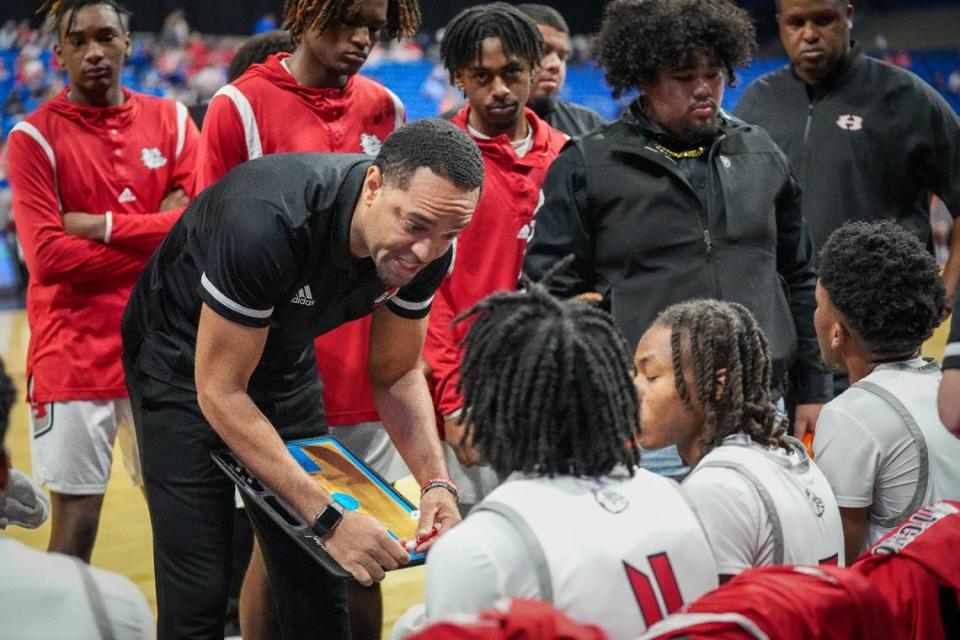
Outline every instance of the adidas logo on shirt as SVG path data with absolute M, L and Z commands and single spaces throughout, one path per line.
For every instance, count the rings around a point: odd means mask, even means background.
M 298 304 L 306 306 L 313 306 L 315 303 L 310 286 L 306 285 L 300 289 L 295 297 L 291 301 L 292 304 Z
M 121 203 L 136 201 L 136 198 L 132 191 L 129 187 L 126 187 L 117 199 Z

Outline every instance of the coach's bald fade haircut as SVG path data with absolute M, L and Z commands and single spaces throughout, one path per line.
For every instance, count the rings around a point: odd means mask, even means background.
M 465 338 L 458 389 L 464 396 L 465 441 L 471 439 L 480 456 L 502 479 L 514 471 L 544 475 L 601 476 L 622 464 L 632 476 L 640 453 L 635 443 L 639 433 L 638 399 L 630 374 L 630 361 L 625 341 L 617 330 L 611 316 L 594 305 L 580 301 L 563 301 L 551 296 L 542 284 L 527 283 L 526 291 L 494 293 L 460 316 L 456 322 L 474 321 Z M 569 259 L 559 262 L 544 279 L 569 265 Z
M 679 70 L 695 67 L 699 53 L 704 52 L 724 68 L 728 82 L 732 85 L 735 78 L 734 70 L 748 64 L 756 48 L 756 32 L 749 14 L 728 0 L 615 0 L 607 6 L 600 30 L 594 39 L 594 57 L 605 72 L 607 81 L 616 97 L 653 81 L 660 69 Z
M 502 2 L 495 2 L 467 8 L 456 15 L 447 25 L 441 44 L 440 57 L 450 76 L 451 83 L 455 83 L 456 72 L 469 66 L 481 57 L 483 41 L 488 38 L 498 38 L 504 54 L 527 62 L 531 70 L 540 66 L 544 47 L 542 34 L 534 21 L 515 7 Z
M 476 144 L 465 131 L 445 120 L 437 118 L 427 118 L 403 125 L 388 137 L 373 163 L 381 169 L 385 183 L 404 189 L 408 187 L 411 178 L 418 168 L 425 167 L 463 191 L 469 191 L 482 187 L 484 176 L 484 165 L 482 156 Z
M 697 444 L 702 457 L 721 444 L 724 438 L 735 433 L 746 433 L 753 441 L 765 446 L 779 446 L 789 450 L 785 440 L 787 421 L 779 418 L 772 399 L 772 362 L 765 336 L 750 311 L 740 304 L 715 300 L 697 300 L 669 306 L 653 323 L 671 329 L 671 350 L 675 384 L 679 396 L 688 410 L 700 409 L 704 415 L 704 427 Z M 688 388 L 684 375 L 685 365 L 693 372 L 694 389 Z
M 825 290 L 831 303 L 844 317 L 850 328 L 859 335 L 873 355 L 912 355 L 933 333 L 945 313 L 946 291 L 936 260 L 917 237 L 891 221 L 877 222 L 850 222 L 833 231 L 822 248 L 818 262 L 820 286 Z

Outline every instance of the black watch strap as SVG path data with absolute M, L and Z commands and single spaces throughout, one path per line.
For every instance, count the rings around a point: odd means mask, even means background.
M 331 534 L 340 523 L 343 517 L 343 507 L 338 502 L 333 501 L 317 513 L 311 527 L 315 535 L 323 538 Z

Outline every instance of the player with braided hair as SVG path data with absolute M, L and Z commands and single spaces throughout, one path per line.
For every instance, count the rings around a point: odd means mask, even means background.
M 844 555 L 839 511 L 829 484 L 799 441 L 785 435 L 787 426 L 774 407 L 771 389 L 772 363 L 766 339 L 751 313 L 740 304 L 710 300 L 695 300 L 668 307 L 640 339 L 635 356 L 635 381 L 641 402 L 641 446 L 652 450 L 676 444 L 682 460 L 694 470 L 683 484 L 684 493 L 697 510 L 712 546 L 722 581 L 750 567 L 774 564 L 843 563 Z
M 629 351 L 611 316 L 588 302 L 556 299 L 541 284 L 528 284 L 525 291 L 496 293 L 483 300 L 460 318 L 472 322 L 466 337 L 461 376 L 467 431 L 482 459 L 491 465 L 502 481 L 459 526 L 438 542 L 427 559 L 426 608 L 428 622 L 451 613 L 469 613 L 492 608 L 503 598 L 546 599 L 578 621 L 599 625 L 614 640 L 633 638 L 651 624 L 717 585 L 716 567 L 706 539 L 692 511 L 673 481 L 637 467 L 638 405 L 629 372 Z
M 54 0 L 40 5 L 56 35 L 54 54 L 69 78 L 68 86 L 15 126 L 9 137 L 10 176 L 17 232 L 31 277 L 26 301 L 31 333 L 27 359 L 28 399 L 31 404 L 33 475 L 51 490 L 52 522 L 49 549 L 89 560 L 96 539 L 101 507 L 111 470 L 114 442 L 119 439 L 125 467 L 136 485 L 140 483 L 140 467 L 120 356 L 120 318 L 135 280 L 192 195 L 198 133 L 183 104 L 130 91 L 121 85 L 121 72 L 131 48 L 127 19 L 130 14 L 115 0 Z

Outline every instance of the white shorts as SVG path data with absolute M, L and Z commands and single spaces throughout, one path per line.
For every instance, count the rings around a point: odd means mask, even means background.
M 31 448 L 34 478 L 54 492 L 69 495 L 103 495 L 106 491 L 112 464 L 114 440 L 118 438 L 125 468 L 135 486 L 142 486 L 142 480 L 135 432 L 129 399 L 98 401 L 74 401 L 30 404 L 30 420 L 32 429 Z
M 388 435 L 382 422 L 377 421 L 346 425 L 329 427 L 330 434 L 349 449 L 352 453 L 362 460 L 373 470 L 389 483 L 393 483 L 411 473 Z

